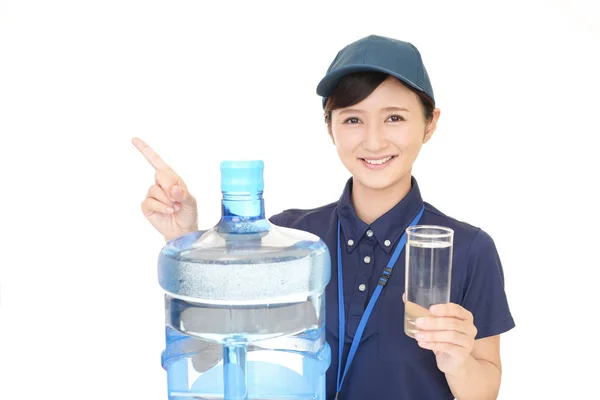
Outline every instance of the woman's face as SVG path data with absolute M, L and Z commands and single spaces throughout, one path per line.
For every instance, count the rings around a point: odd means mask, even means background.
M 434 131 L 440 110 L 435 109 L 433 119 L 430 123 L 426 123 L 419 97 L 396 79 L 390 76 L 364 100 L 352 106 L 332 111 L 330 133 L 336 146 L 340 159 L 353 176 L 355 184 L 362 185 L 371 189 L 385 189 L 394 187 L 410 179 L 413 164 L 418 155 L 422 145 L 429 140 Z

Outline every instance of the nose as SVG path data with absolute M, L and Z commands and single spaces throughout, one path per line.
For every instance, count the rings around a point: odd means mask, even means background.
M 365 136 L 363 140 L 363 148 L 368 151 L 374 153 L 378 153 L 385 149 L 389 144 L 385 136 L 383 127 L 371 124 L 366 128 L 364 132 Z

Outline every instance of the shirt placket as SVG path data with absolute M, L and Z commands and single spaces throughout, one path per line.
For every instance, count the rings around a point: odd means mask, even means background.
M 369 285 L 370 279 L 373 273 L 375 258 L 374 250 L 377 243 L 370 229 L 365 233 L 365 237 L 359 242 L 358 247 L 354 252 L 356 265 L 357 265 L 355 277 L 351 291 L 351 299 L 348 312 L 348 324 L 347 328 L 349 336 L 354 337 L 369 300 L 369 293 L 371 292 Z

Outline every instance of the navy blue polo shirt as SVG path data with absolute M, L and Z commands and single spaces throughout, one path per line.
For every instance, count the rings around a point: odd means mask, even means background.
M 326 339 L 331 347 L 332 362 L 327 372 L 327 400 L 334 399 L 336 392 L 339 336 L 338 329 L 337 230 L 338 218 L 341 223 L 342 257 L 346 324 L 342 367 L 344 368 L 349 349 L 365 309 L 383 271 L 403 233 L 424 204 L 424 212 L 418 224 L 444 225 L 454 230 L 453 268 L 450 301 L 464 307 L 474 315 L 474 323 L 478 331 L 477 339 L 499 334 L 507 331 L 515 326 L 505 294 L 502 264 L 492 238 L 483 230 L 445 215 L 422 199 L 417 182 L 413 176 L 409 193 L 392 209 L 369 225 L 359 220 L 351 202 L 352 177 L 347 183 L 339 201 L 311 210 L 289 209 L 271 217 L 270 221 L 277 225 L 308 231 L 320 237 L 329 246 L 332 262 L 332 276 L 326 291 Z M 383 290 L 374 308 L 340 393 L 340 400 L 388 399 L 403 400 L 454 399 L 444 375 L 438 368 L 433 352 L 419 347 L 416 341 L 404 334 L 404 249 L 388 283 Z

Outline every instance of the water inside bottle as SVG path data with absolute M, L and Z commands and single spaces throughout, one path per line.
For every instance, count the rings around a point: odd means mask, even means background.
M 165 306 L 169 348 L 163 359 L 163 365 L 169 372 L 169 394 L 172 399 L 315 399 L 322 400 L 325 392 L 324 375 L 330 362 L 330 350 L 325 340 L 325 317 L 324 288 L 329 279 L 326 259 L 329 255 L 319 242 L 309 241 L 303 233 L 301 241 L 295 232 L 274 226 L 268 234 L 236 236 L 211 231 L 180 238 L 161 253 L 159 276 L 163 287 L 168 289 L 165 295 Z

